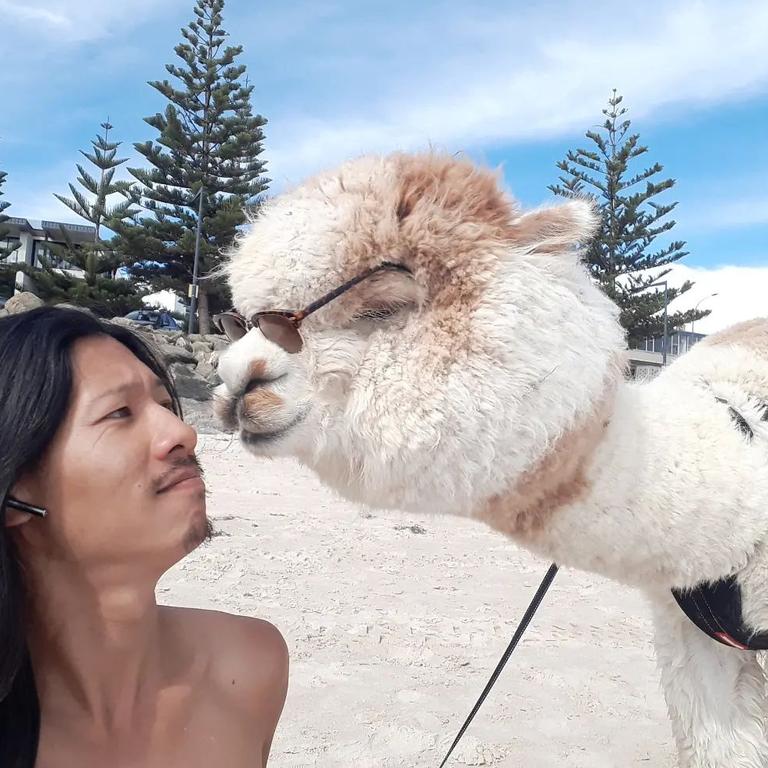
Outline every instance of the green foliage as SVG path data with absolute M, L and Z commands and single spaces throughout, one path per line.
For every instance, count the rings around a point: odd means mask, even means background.
M 170 289 L 185 297 L 192 281 L 199 196 L 203 189 L 202 228 L 199 275 L 206 276 L 221 264 L 222 251 L 231 244 L 238 227 L 245 222 L 245 209 L 256 204 L 268 185 L 262 159 L 265 118 L 253 114 L 250 101 L 253 89 L 245 77 L 246 67 L 235 63 L 243 47 L 224 45 L 228 34 L 222 29 L 224 0 L 197 0 L 194 20 L 182 31 L 183 41 L 174 49 L 180 63 L 165 66 L 172 79 L 149 83 L 169 101 L 164 112 L 146 118 L 146 122 L 159 133 L 157 140 L 135 144 L 136 149 L 147 161 L 150 167 L 129 169 L 140 184 L 144 214 L 115 224 L 119 250 L 131 261 L 133 274 L 157 290 Z M 200 330 L 208 332 L 208 309 L 226 309 L 230 300 L 224 282 L 210 277 L 200 284 Z
M 585 259 L 592 275 L 606 293 L 620 307 L 620 319 L 632 346 L 649 337 L 661 337 L 663 330 L 664 291 L 657 284 L 670 273 L 669 266 L 687 255 L 684 242 L 666 238 L 677 222 L 667 218 L 678 203 L 659 202 L 658 196 L 672 188 L 676 182 L 672 179 L 656 180 L 664 167 L 657 162 L 638 172 L 631 169 L 635 160 L 649 151 L 639 143 L 639 134 L 629 134 L 631 122 L 625 118 L 627 110 L 621 106 L 623 98 L 614 91 L 603 113 L 605 120 L 600 130 L 585 132 L 594 148 L 572 150 L 556 165 L 562 173 L 557 184 L 548 188 L 557 195 L 569 198 L 588 197 L 594 200 L 600 213 L 600 229 L 587 248 Z M 706 315 L 708 311 L 690 311 L 669 314 L 669 332 Z M 687 282 L 679 288 L 668 288 L 668 302 L 691 289 L 693 283 Z
M 59 232 L 61 243 L 48 244 L 49 257 L 38 256 L 42 268 L 27 271 L 35 284 L 36 292 L 42 299 L 50 303 L 69 303 L 85 307 L 104 317 L 119 316 L 142 306 L 141 298 L 148 292 L 131 280 L 116 279 L 116 272 L 125 263 L 110 241 L 101 239 L 102 227 L 119 222 L 135 214 L 134 197 L 130 182 L 114 180 L 116 169 L 127 161 L 116 156 L 121 143 L 109 140 L 109 132 L 113 127 L 108 121 L 101 124 L 103 135 L 98 135 L 92 142 L 92 152 L 80 152 L 99 172 L 93 176 L 80 164 L 76 165 L 78 173 L 77 181 L 82 190 L 70 183 L 71 197 L 54 195 L 76 214 L 95 227 L 94 242 L 74 244 L 67 230 L 63 226 Z M 116 194 L 121 197 L 120 202 L 110 206 L 109 199 Z M 72 273 L 78 269 L 82 274 Z
M 32 270 L 25 268 L 35 284 L 35 292 L 45 301 L 52 304 L 67 303 L 87 308 L 103 317 L 121 316 L 143 306 L 142 298 L 149 292 L 145 289 L 139 289 L 133 280 L 116 278 L 115 273 L 121 264 L 119 256 L 104 243 L 89 244 L 78 246 L 73 244 L 66 230 L 60 229 L 61 238 L 65 245 L 50 245 L 52 258 L 41 257 L 41 268 Z M 83 276 L 71 274 L 71 270 L 82 270 Z
M 10 206 L 9 202 L 0 200 L 0 240 L 3 244 L 0 247 L 0 261 L 7 259 L 20 245 L 20 243 L 16 244 L 12 247 L 6 246 L 4 242 L 9 234 L 9 229 L 6 223 L 10 217 L 3 212 Z M 0 197 L 3 197 L 2 187 L 8 174 L 0 170 Z
M 96 228 L 95 241 L 99 241 L 101 236 L 100 228 L 105 221 L 119 221 L 135 213 L 130 182 L 114 180 L 114 176 L 117 168 L 128 160 L 117 158 L 117 152 L 122 143 L 108 141 L 109 132 L 113 127 L 108 121 L 101 124 L 105 134 L 96 137 L 91 143 L 93 148 L 93 152 L 79 151 L 98 171 L 98 179 L 90 174 L 80 163 L 76 165 L 79 174 L 77 181 L 84 190 L 91 195 L 91 199 L 73 184 L 69 184 L 71 198 L 56 194 L 54 196 L 80 217 L 91 223 Z M 116 193 L 123 198 L 117 205 L 109 206 L 108 199 Z

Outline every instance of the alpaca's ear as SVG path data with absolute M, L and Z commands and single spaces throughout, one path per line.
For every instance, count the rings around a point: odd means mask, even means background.
M 599 222 L 599 216 L 593 203 L 584 199 L 577 199 L 560 205 L 538 209 L 523 215 L 512 222 L 511 235 L 516 245 L 538 253 L 552 253 L 565 250 L 587 242 L 593 237 Z

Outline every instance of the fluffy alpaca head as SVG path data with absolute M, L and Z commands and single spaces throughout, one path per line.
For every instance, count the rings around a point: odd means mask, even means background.
M 253 329 L 221 358 L 217 409 L 223 421 L 255 455 L 295 455 L 345 496 L 376 506 L 469 513 L 484 500 L 514 489 L 516 479 L 528 476 L 566 433 L 593 417 L 621 372 L 619 358 L 624 343 L 614 307 L 590 281 L 577 248 L 592 235 L 596 215 L 585 200 L 524 213 L 500 188 L 496 176 L 465 161 L 442 156 L 397 154 L 354 160 L 267 203 L 230 256 L 227 273 L 237 310 L 247 318 L 262 310 L 302 308 L 368 268 L 385 261 L 400 263 L 408 272 L 379 272 L 308 318 L 302 327 L 303 350 L 291 355 Z

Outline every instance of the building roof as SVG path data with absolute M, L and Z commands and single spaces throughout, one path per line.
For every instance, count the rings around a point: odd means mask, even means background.
M 71 241 L 76 244 L 94 241 L 96 230 L 93 226 L 43 220 L 32 220 L 20 217 L 9 217 L 5 224 L 11 236 L 17 236 L 22 233 L 27 233 L 39 239 L 53 240 L 59 242 L 63 240 L 62 230 L 64 230 Z

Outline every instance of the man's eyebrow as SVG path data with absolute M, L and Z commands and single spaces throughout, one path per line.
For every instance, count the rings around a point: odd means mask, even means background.
M 127 395 L 133 390 L 142 388 L 141 382 L 129 382 L 110 389 L 92 398 L 88 403 L 93 404 L 108 398 L 119 395 Z M 161 379 L 155 378 L 151 385 L 153 390 L 157 390 L 161 389 L 165 392 L 169 391 Z

